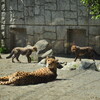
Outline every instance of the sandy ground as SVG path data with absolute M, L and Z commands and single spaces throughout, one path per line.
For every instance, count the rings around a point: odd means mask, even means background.
M 99 72 L 92 70 L 78 70 L 70 71 L 58 69 L 58 75 L 57 80 L 56 80 L 52 82 L 45 83 L 34 85 L 18 86 L 14 86 L 8 85 L 10 86 L 4 85 L 0 85 L 0 100 L 100 100 L 100 72 Z M 43 66 L 36 65 L 38 64 L 33 62 L 29 64 L 24 56 L 22 56 L 21 55 L 20 60 L 24 62 L 20 63 L 13 63 L 12 64 L 11 59 L 6 59 L 4 58 L 8 55 L 6 54 L 7 55 L 2 55 L 2 58 L 4 59 L 0 59 L 0 76 L 8 75 L 14 72 L 19 71 L 32 71 L 37 69 Z M 65 61 L 69 62 L 74 60 L 73 59 L 61 57 L 56 57 L 60 60 L 59 61 Z

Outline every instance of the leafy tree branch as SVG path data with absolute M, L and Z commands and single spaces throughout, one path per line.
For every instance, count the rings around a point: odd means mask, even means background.
M 92 19 L 100 19 L 100 0 L 81 0 L 81 1 L 87 8 L 89 12 L 92 16 Z

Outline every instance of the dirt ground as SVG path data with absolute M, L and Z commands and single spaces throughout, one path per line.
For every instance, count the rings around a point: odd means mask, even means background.
M 70 71 L 58 69 L 58 75 L 57 80 L 56 80 L 52 82 L 45 83 L 34 85 L 17 86 L 5 85 L 0 85 L 0 100 L 100 100 L 100 72 L 98 72 L 94 70 L 76 70 Z M 0 59 L 0 76 L 3 76 L 8 75 L 17 71 L 32 71 L 44 66 L 40 66 L 36 64 L 38 63 L 27 63 L 26 57 L 25 56 L 21 56 L 20 59 L 22 62 L 23 63 L 17 63 L 19 62 L 13 63 L 12 64 L 11 59 L 6 59 L 6 56 L 9 54 L 4 54 L 6 55 L 2 55 L 2 58 L 4 59 Z M 73 58 L 55 57 L 59 59 L 59 61 L 68 62 L 73 61 Z

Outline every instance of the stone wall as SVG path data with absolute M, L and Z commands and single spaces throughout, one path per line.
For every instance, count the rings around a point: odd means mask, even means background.
M 34 45 L 37 41 L 41 39 L 45 39 L 52 44 L 53 49 L 55 53 L 67 53 L 67 48 L 65 44 L 68 44 L 68 29 L 85 29 L 86 31 L 86 33 L 84 33 L 86 38 L 86 44 L 84 45 L 89 45 L 94 47 L 99 53 L 100 51 L 100 27 L 100 20 L 91 20 L 86 8 L 80 3 L 80 0 L 2 0 L 2 6 L 1 8 L 2 14 L 1 18 L 2 22 L 1 28 L 2 30 L 2 34 L 4 35 L 6 46 L 10 49 L 11 49 L 15 46 L 24 46 L 28 44 Z M 21 28 L 22 30 L 22 28 L 26 30 L 27 31 L 16 31 L 14 30 L 18 30 Z M 19 35 L 23 35 L 24 36 L 19 39 L 18 38 Z M 21 38 L 24 38 L 23 41 L 21 41 Z
M 0 26 L 1 26 L 1 0 L 0 2 Z M 1 39 L 1 33 L 0 35 L 0 41 Z M 1 40 L 0 42 L 0 47 L 1 45 Z M 1 27 L 0 27 L 0 31 L 1 31 Z

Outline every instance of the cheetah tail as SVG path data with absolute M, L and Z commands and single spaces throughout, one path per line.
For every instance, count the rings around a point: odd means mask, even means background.
M 14 53 L 14 51 L 12 51 L 9 56 L 6 57 L 6 59 L 7 59 L 11 58 Z

